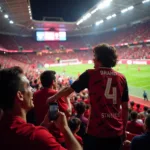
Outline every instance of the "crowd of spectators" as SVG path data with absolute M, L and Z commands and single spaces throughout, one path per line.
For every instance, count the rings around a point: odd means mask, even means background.
M 16 54 L 0 54 L 0 61 L 1 65 L 2 63 L 7 65 L 7 67 L 13 66 L 15 63 L 22 65 L 20 66 L 27 65 L 32 65 L 39 66 L 37 65 L 44 66 L 44 64 L 52 64 L 57 63 L 57 62 L 56 58 L 60 58 L 60 60 L 78 59 L 80 61 L 87 64 L 88 60 L 91 60 L 92 50 L 88 50 L 86 51 L 76 51 L 67 53 L 67 56 L 66 53 L 51 53 L 53 54 L 48 53 L 44 53 L 40 55 L 34 54 L 36 53 Z M 142 60 L 146 59 L 150 59 L 150 47 L 146 46 L 142 47 L 124 48 L 117 48 L 117 52 L 119 56 L 119 59 L 142 59 Z
M 108 33 L 90 35 L 73 37 L 67 37 L 67 41 L 63 42 L 57 42 L 59 41 L 53 42 L 38 42 L 32 37 L 23 37 L 7 35 L 0 35 L 0 46 L 6 49 L 11 50 L 18 50 L 18 46 L 22 46 L 25 50 L 31 50 L 40 51 L 46 48 L 45 47 L 45 46 L 49 46 L 51 50 L 59 49 L 62 44 L 66 49 L 77 49 L 81 48 L 86 47 L 89 45 L 94 46 L 100 43 L 104 43 L 103 42 L 111 44 L 116 44 L 129 43 L 138 42 L 150 39 L 150 21 L 148 21 L 148 22 L 136 24 L 130 26 L 125 28 L 114 31 L 106 32 Z
M 87 88 L 83 90 L 80 90 L 84 88 L 76 86 L 78 85 L 83 75 L 79 77 L 79 81 L 77 80 L 74 82 L 72 78 L 68 78 L 68 77 L 57 74 L 53 71 L 36 72 L 27 71 L 24 74 L 22 69 L 18 67 L 5 66 L 6 69 L 0 69 L 0 109 L 0 131 L 0 141 L 2 149 L 6 149 L 14 148 L 15 150 L 15 145 L 18 145 L 18 150 L 37 149 L 47 150 L 49 149 L 56 150 L 58 149 L 63 150 L 67 149 L 72 150 L 80 150 L 85 145 L 84 141 L 92 142 L 94 143 L 95 141 L 93 141 L 94 137 L 88 137 L 91 141 L 85 139 L 86 131 L 89 124 L 91 112 L 91 107 L 94 103 L 88 98 L 93 94 L 88 92 Z M 127 137 L 123 144 L 123 148 L 126 149 L 132 148 L 132 150 L 138 150 L 143 144 L 148 147 L 150 145 L 147 144 L 150 139 L 149 132 L 150 134 L 150 108 L 146 107 L 142 108 L 139 104 L 135 104 L 134 102 L 130 102 L 128 112 L 128 120 L 126 128 L 126 133 Z M 59 111 L 57 120 L 49 122 L 47 111 L 48 113 L 49 106 L 47 102 L 48 98 L 56 94 L 60 90 L 65 87 L 69 87 L 71 85 L 77 92 L 73 92 L 70 96 L 58 98 L 57 103 L 58 101 Z M 108 146 L 113 143 L 116 140 L 107 138 L 107 142 L 104 140 L 99 142 L 104 146 L 109 140 Z M 125 96 L 124 100 L 125 102 L 129 99 Z M 110 129 L 109 133 L 110 132 L 114 133 Z M 96 142 L 99 139 L 95 138 Z M 92 147 L 97 146 L 95 145 L 91 145 Z M 96 150 L 95 148 L 89 150 Z M 14 115 L 16 117 L 11 117 Z M 109 120 L 105 120 L 106 122 Z

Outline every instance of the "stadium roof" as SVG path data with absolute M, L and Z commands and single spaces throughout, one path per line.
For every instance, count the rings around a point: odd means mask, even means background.
M 109 30 L 111 30 L 114 28 L 125 26 L 130 24 L 131 23 L 143 20 L 144 19 L 149 19 L 150 15 L 149 10 L 150 6 L 150 2 L 144 3 L 143 5 L 142 0 L 104 0 L 105 2 L 107 1 L 111 1 L 109 6 L 105 7 L 104 6 L 106 5 L 102 5 L 103 1 L 98 1 L 101 2 L 95 5 L 90 9 L 84 14 L 82 14 L 76 22 L 66 22 L 62 21 L 65 19 L 53 21 L 48 21 L 34 20 L 31 7 L 30 6 L 30 2 L 26 0 L 0 0 L 0 32 L 3 33 L 9 33 L 21 35 L 32 35 L 35 30 L 50 30 L 67 31 L 69 35 L 74 36 L 72 35 L 77 35 L 102 32 Z M 58 14 L 55 16 L 48 16 L 51 17 L 63 17 Z M 12 20 L 13 24 L 9 24 L 10 20 Z M 73 13 L 78 13 L 79 9 L 77 12 L 70 12 Z M 56 10 L 59 9 L 56 5 Z M 121 13 L 122 10 L 124 10 L 124 13 Z M 67 8 L 71 10 L 68 5 Z M 86 9 L 84 10 L 86 10 L 90 7 L 86 7 Z M 3 16 L 7 14 L 9 16 Z M 86 6 L 82 6 L 83 8 Z M 52 19 L 54 18 L 50 18 L 48 19 Z M 64 12 L 59 11 L 62 13 Z

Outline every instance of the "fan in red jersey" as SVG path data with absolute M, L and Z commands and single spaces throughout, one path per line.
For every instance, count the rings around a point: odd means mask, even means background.
M 89 69 L 80 75 L 78 79 L 69 87 L 64 88 L 52 97 L 47 100 L 49 101 L 53 101 L 57 100 L 61 97 L 70 95 L 74 91 L 78 93 L 88 87 L 91 108 L 91 112 L 87 130 L 87 134 L 84 140 L 84 150 L 96 150 L 103 149 L 108 150 L 110 149 L 119 150 L 121 146 L 121 138 L 125 133 L 126 126 L 128 115 L 128 103 L 129 99 L 128 92 L 128 88 L 126 78 L 120 73 L 112 69 L 117 63 L 117 57 L 115 48 L 110 46 L 107 44 L 102 44 L 95 47 L 93 51 L 94 57 L 93 59 L 94 63 L 94 69 Z

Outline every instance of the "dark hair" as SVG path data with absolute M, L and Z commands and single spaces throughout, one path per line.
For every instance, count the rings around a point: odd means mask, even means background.
M 22 90 L 23 90 L 23 88 L 20 76 L 18 75 L 23 74 L 23 70 L 20 67 L 16 66 L 8 69 L 4 69 L 0 70 L 0 108 L 4 110 L 4 111 L 7 110 L 11 110 L 13 108 L 15 99 L 17 92 L 17 91 Z
M 83 97 L 82 95 L 82 101 L 86 100 L 85 99 L 84 95 Z
M 45 71 L 40 75 L 40 79 L 43 87 L 48 88 L 52 85 L 53 81 L 56 79 L 55 76 L 56 72 L 54 71 Z
M 81 123 L 80 119 L 79 119 L 75 117 L 71 118 L 68 122 L 68 126 L 70 127 L 71 131 L 75 132 L 74 131 L 79 127 L 80 124 L 81 126 Z
M 148 107 L 146 106 L 144 106 L 144 111 L 148 111 Z
M 134 106 L 135 102 L 134 104 L 134 101 L 131 101 L 130 104 L 132 106 Z
M 137 104 L 136 107 L 139 108 L 140 108 L 140 104 Z
M 86 104 L 86 109 L 89 109 L 90 107 L 90 105 L 88 104 Z
M 148 108 L 147 113 L 150 114 L 150 109 L 149 110 Z
M 115 66 L 117 62 L 117 58 L 116 49 L 113 47 L 107 44 L 99 44 L 101 45 L 97 45 L 94 49 L 93 51 L 95 56 L 99 62 L 100 61 L 102 63 L 103 67 L 109 67 L 107 68 L 113 67 Z
M 145 123 L 149 131 L 150 129 L 150 116 L 149 114 L 146 118 Z
M 76 101 L 79 99 L 75 96 L 74 99 Z
M 37 84 L 37 79 L 36 80 L 35 78 L 34 83 Z
M 138 113 L 134 111 L 132 111 L 130 115 L 131 115 L 131 120 L 136 120 L 138 115 Z
M 86 109 L 86 104 L 84 102 L 80 102 L 76 104 L 75 108 L 77 112 L 78 115 L 80 115 L 84 113 Z

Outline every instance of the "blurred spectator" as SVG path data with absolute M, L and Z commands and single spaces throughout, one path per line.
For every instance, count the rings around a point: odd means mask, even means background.
M 137 104 L 136 107 L 136 112 L 139 113 L 141 112 L 140 104 Z
M 127 125 L 126 130 L 127 131 L 134 134 L 140 134 L 144 133 L 144 129 L 143 125 L 140 124 L 136 122 L 137 120 L 137 116 L 138 116 L 137 112 L 133 111 L 131 113 L 131 121 L 128 121 Z
M 75 109 L 77 113 L 76 117 L 80 119 L 81 120 L 81 124 L 80 129 L 78 132 L 78 136 L 79 135 L 83 138 L 85 135 L 86 129 L 88 122 L 88 120 L 85 116 L 84 118 L 85 109 L 86 111 L 86 106 L 84 102 L 79 102 L 75 105 Z
M 144 106 L 144 111 L 139 114 L 143 114 L 145 116 L 143 117 L 147 117 L 148 114 L 147 110 L 148 112 L 148 107 L 146 106 Z
M 137 119 L 136 122 L 142 125 L 144 125 L 142 118 L 141 114 L 142 115 L 143 114 L 138 113 Z
M 40 76 L 41 83 L 43 87 L 42 89 L 34 93 L 33 99 L 35 107 L 35 114 L 37 125 L 39 125 L 44 118 L 44 117 L 47 112 L 49 107 L 48 106 L 46 103 L 47 98 L 54 95 L 58 91 L 54 90 L 56 86 L 56 82 L 55 73 L 54 71 L 44 71 Z M 60 98 L 58 102 L 59 109 L 62 113 L 63 112 L 68 116 L 72 115 L 71 114 L 71 105 L 69 100 L 67 99 L 66 101 L 64 98 Z M 65 142 L 64 139 L 63 135 L 60 131 L 55 125 L 56 124 L 52 124 L 50 127 L 51 132 L 61 144 Z
M 58 149 L 61 150 L 65 150 L 56 140 L 52 135 L 45 127 L 47 127 L 49 122 L 47 114 L 45 118 L 41 125 L 45 126 L 43 127 L 39 126 L 35 126 L 31 124 L 26 123 L 26 115 L 28 111 L 34 107 L 33 101 L 33 96 L 32 89 L 30 85 L 28 80 L 24 74 L 22 69 L 18 67 L 12 67 L 14 68 L 0 70 L 0 108 L 4 110 L 4 114 L 1 121 L 0 122 L 0 149 L 5 150 L 15 149 L 20 150 L 31 150 L 29 149 L 38 150 L 54 150 Z M 64 114 L 60 112 L 58 115 L 59 116 L 57 120 L 54 122 L 56 123 L 58 128 L 63 132 L 66 142 L 66 144 L 69 150 L 81 150 L 82 148 L 72 134 L 67 124 L 67 122 L 66 118 Z M 6 93 L 7 90 L 7 95 Z
M 80 119 L 83 123 L 87 125 L 88 121 L 88 120 L 85 116 L 84 118 L 84 114 L 86 109 L 86 104 L 84 102 L 80 102 L 76 104 L 75 108 L 77 113 L 77 117 L 80 118 Z
M 150 109 L 147 110 L 148 115 L 150 115 Z
M 134 108 L 134 104 L 135 105 L 134 101 L 131 101 L 130 104 L 130 108 L 133 112 Z
M 145 125 L 146 133 L 142 135 L 136 136 L 134 137 L 131 143 L 131 150 L 149 150 L 150 148 L 150 115 L 148 115 L 145 121 Z
M 83 145 L 83 141 L 81 137 L 77 135 L 77 133 L 80 129 L 81 122 L 80 119 L 74 117 L 70 119 L 69 118 L 68 124 L 73 134 L 80 144 Z

